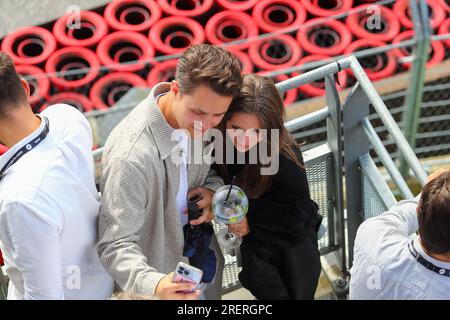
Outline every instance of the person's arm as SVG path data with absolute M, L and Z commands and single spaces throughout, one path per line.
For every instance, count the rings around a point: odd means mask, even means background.
M 309 186 L 305 169 L 300 167 L 291 160 L 285 158 L 281 163 L 278 173 L 274 176 L 271 189 L 276 195 L 266 193 L 264 196 L 250 201 L 250 205 L 254 207 L 255 214 L 249 215 L 248 222 L 250 229 L 256 224 L 259 226 L 266 226 L 267 230 L 275 230 L 273 224 L 276 220 L 281 229 L 288 231 L 302 220 L 304 215 L 310 214 L 312 218 L 317 218 L 317 206 L 310 198 Z
M 197 219 L 189 221 L 192 225 L 196 225 L 213 220 L 214 216 L 212 210 L 211 200 L 214 194 L 218 189 L 224 185 L 223 179 L 219 176 L 215 170 L 204 164 L 200 170 L 205 170 L 207 173 L 204 181 L 200 182 L 196 188 L 189 190 L 188 195 L 188 199 L 196 195 L 201 197 L 201 200 L 196 203 L 202 211 L 202 215 Z M 187 214 L 187 209 L 185 213 Z
M 321 216 L 318 213 L 318 206 L 310 197 L 307 178 L 305 170 L 286 158 L 273 180 L 273 185 L 271 189 L 275 194 L 266 194 L 262 197 L 257 199 L 250 199 L 250 205 L 249 212 L 247 216 L 248 229 L 253 238 L 262 244 L 267 245 L 283 247 L 294 245 L 302 240 L 307 236 L 315 233 L 321 220 Z
M 370 218 L 363 222 L 358 229 L 355 241 L 355 246 L 359 249 L 369 246 L 366 249 L 371 250 L 375 244 L 382 239 L 385 244 L 394 243 L 402 239 L 406 239 L 418 229 L 418 221 L 416 212 L 420 197 L 420 195 L 415 198 L 401 201 L 396 204 L 386 212 L 376 217 Z
M 204 183 L 202 187 L 210 190 L 213 192 L 215 192 L 221 187 L 224 185 L 223 179 L 220 177 L 218 175 L 216 171 L 212 169 L 209 169 L 209 171 L 207 175 Z
M 421 197 L 421 193 L 415 198 L 401 201 L 396 204 L 386 212 L 379 216 L 371 218 L 362 223 L 358 229 L 355 241 L 354 252 L 362 252 L 366 254 L 370 254 L 375 250 L 391 248 L 393 244 L 397 244 L 401 241 L 408 241 L 411 235 L 418 231 L 418 221 L 417 210 Z M 427 182 L 428 183 L 449 169 L 440 168 L 429 176 Z
M 0 237 L 8 251 L 12 252 L 14 257 L 14 261 L 21 273 L 23 279 L 24 295 L 24 299 L 29 300 L 55 300 L 64 299 L 61 264 L 61 249 L 59 239 L 59 227 L 47 218 L 37 208 L 30 204 L 14 203 L 6 204 L 4 215 L 0 229 Z
M 417 208 L 420 201 L 421 193 L 415 198 L 401 201 L 396 204 L 386 212 L 379 216 L 367 220 L 359 227 L 355 241 L 355 246 L 365 248 L 365 244 L 371 246 L 366 249 L 370 250 L 373 243 L 382 237 L 384 239 L 390 238 L 394 242 L 400 239 L 407 239 L 418 230 L 418 225 Z M 449 169 L 441 168 L 432 173 L 428 178 L 427 183 L 428 183 Z M 391 242 L 387 241 L 388 245 Z
M 274 177 L 274 184 L 277 190 L 282 192 L 286 194 L 294 194 L 299 197 L 304 198 L 310 198 L 310 194 L 308 181 L 306 171 L 304 167 L 303 159 L 299 150 L 297 156 L 300 163 L 303 167 L 301 167 L 290 159 L 284 158 L 281 166 L 278 173 Z
M 318 206 L 314 201 L 308 198 L 301 198 L 293 196 L 288 198 L 286 203 L 272 200 L 259 199 L 251 200 L 249 212 L 247 215 L 248 230 L 248 234 L 263 245 L 277 246 L 281 248 L 294 245 L 307 237 L 314 236 L 317 232 L 317 228 L 321 221 L 321 217 L 318 213 Z
M 124 291 L 129 291 L 139 294 L 154 294 L 159 281 L 166 275 L 158 272 L 144 256 L 138 243 L 140 237 L 146 214 L 147 201 L 151 201 L 148 194 L 148 190 L 151 186 L 144 173 L 135 163 L 120 158 L 113 160 L 105 166 L 101 183 L 102 199 L 99 221 L 99 232 L 98 253 L 105 268 Z

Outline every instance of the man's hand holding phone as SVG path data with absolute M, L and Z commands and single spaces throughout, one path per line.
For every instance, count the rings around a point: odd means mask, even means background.
M 161 299 L 174 300 L 197 300 L 201 293 L 198 289 L 203 275 L 203 271 L 186 263 L 179 262 L 175 270 L 175 271 L 162 278 L 156 289 L 156 293 Z
M 172 282 L 174 276 L 173 272 L 161 279 L 157 286 L 155 294 L 160 298 L 164 300 L 197 300 L 201 294 L 200 290 L 195 290 L 197 284 L 187 283 L 176 283 Z M 191 292 L 189 293 L 183 293 L 185 292 Z

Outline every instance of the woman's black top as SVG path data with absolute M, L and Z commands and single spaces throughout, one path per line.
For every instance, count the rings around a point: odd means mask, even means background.
M 309 188 L 305 169 L 301 168 L 290 159 L 280 153 L 279 160 L 279 170 L 274 176 L 271 185 L 268 190 L 256 199 L 249 199 L 249 209 L 247 216 L 250 233 L 243 238 L 243 242 L 240 248 L 242 259 L 242 270 L 239 275 L 240 282 L 246 288 L 258 299 L 313 299 L 321 270 L 320 259 L 318 248 L 317 231 L 323 218 L 318 214 L 318 206 L 310 197 Z M 244 164 L 227 164 L 229 176 L 238 175 Z M 303 160 L 300 150 L 296 149 L 297 157 L 303 166 Z M 231 180 L 224 183 L 230 184 Z

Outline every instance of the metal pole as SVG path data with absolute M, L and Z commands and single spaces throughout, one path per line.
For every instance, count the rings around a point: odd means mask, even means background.
M 369 115 L 369 101 L 363 87 L 357 83 L 347 97 L 343 109 L 343 123 L 345 154 L 344 158 L 345 172 L 346 201 L 347 217 L 347 226 L 348 248 L 349 265 L 351 268 L 353 261 L 353 253 L 354 243 L 359 226 L 363 222 L 364 212 L 364 189 L 362 184 L 361 167 L 359 161 L 359 157 L 369 152 L 369 140 L 365 135 L 360 121 Z
M 351 65 L 355 78 L 358 80 L 359 84 L 363 89 L 386 128 L 392 136 L 398 148 L 405 156 L 406 160 L 421 184 L 422 186 L 426 183 L 428 176 L 426 172 L 421 165 L 417 157 L 408 143 L 398 126 L 371 82 L 364 71 L 359 62 L 355 57 L 351 57 L 352 59 Z
M 321 121 L 327 119 L 330 115 L 330 113 L 328 107 L 326 107 L 321 109 L 303 116 L 296 118 L 285 123 L 285 127 L 286 127 L 288 131 L 292 132 L 299 129 L 303 128 Z
M 413 150 L 416 143 L 416 134 L 418 129 L 419 123 L 420 112 L 423 94 L 423 90 L 426 68 L 426 64 L 428 60 L 430 45 L 430 28 L 427 5 L 424 0 L 419 0 L 420 9 L 417 9 L 417 0 L 409 0 L 409 4 L 414 24 L 415 35 L 417 39 L 417 46 L 414 53 L 415 57 L 412 68 L 411 75 L 411 83 L 409 93 L 406 99 L 406 109 L 403 115 L 403 134 Z M 401 155 L 400 160 L 400 173 L 406 178 L 408 175 L 408 169 L 405 155 Z
M 283 93 L 291 89 L 297 88 L 302 85 L 325 78 L 328 75 L 336 73 L 340 71 L 349 67 L 351 62 L 355 58 L 352 56 L 350 56 L 337 61 L 318 68 L 289 79 L 279 83 L 277 83 L 278 92 Z
M 8 285 L 6 276 L 4 275 L 0 265 L 0 300 L 6 300 L 7 298 L 7 291 Z
M 94 162 L 96 162 L 100 161 L 102 157 L 103 151 L 104 148 L 102 146 L 101 148 L 94 150 L 92 154 L 93 154 Z
M 405 199 L 410 199 L 414 197 L 408 186 L 389 155 L 381 140 L 375 131 L 373 127 L 367 117 L 361 120 L 361 124 L 368 139 L 370 143 L 374 148 L 384 166 L 390 175 L 392 179 L 399 189 L 401 193 Z
M 379 199 L 383 204 L 385 210 L 387 210 L 397 203 L 397 201 L 393 195 L 385 181 L 381 175 L 373 160 L 368 153 L 358 158 L 360 163 L 362 171 L 364 175 L 373 189 L 376 192 Z
M 341 60 L 353 54 L 357 59 L 375 55 L 379 53 L 384 53 L 391 50 L 398 48 L 410 47 L 416 44 L 416 39 L 412 38 L 395 44 L 389 44 L 384 46 L 373 48 L 366 49 L 351 53 L 352 54 L 333 56 L 335 57 L 310 62 L 300 65 L 263 73 L 264 76 L 269 77 L 296 72 L 303 72 L 306 70 L 311 70 L 319 67 L 325 65 Z

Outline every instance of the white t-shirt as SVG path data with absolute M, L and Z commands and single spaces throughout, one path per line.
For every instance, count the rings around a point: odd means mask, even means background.
M 367 220 L 359 227 L 355 241 L 353 266 L 350 271 L 351 275 L 350 286 L 350 299 L 360 299 L 371 300 L 376 299 L 389 300 L 400 299 L 405 300 L 450 299 L 450 278 L 430 270 L 415 260 L 408 247 L 409 243 L 414 239 L 414 247 L 421 256 L 439 268 L 450 269 L 450 264 L 434 259 L 424 252 L 415 233 L 418 228 L 418 221 L 416 211 L 420 197 L 415 199 L 401 201 L 384 214 Z
M 180 214 L 181 221 L 182 227 L 188 223 L 188 215 L 183 213 L 187 207 L 188 180 L 187 169 L 187 159 L 189 139 L 188 133 L 183 130 L 179 129 L 178 130 L 174 129 L 173 133 L 171 138 L 177 141 L 180 148 L 179 167 L 180 171 L 179 182 L 179 187 L 176 198 L 176 202 L 177 208 Z M 160 97 L 168 93 L 167 92 L 158 95 L 155 99 L 158 105 Z M 161 85 L 166 85 L 166 83 L 162 83 Z
M 97 220 L 99 212 L 100 200 L 94 181 L 94 167 L 92 155 L 92 131 L 86 118 L 76 109 L 68 105 L 58 104 L 48 108 L 40 114 L 49 120 L 49 133 L 45 139 L 8 169 L 0 183 L 0 246 L 4 256 L 6 271 L 10 279 L 8 291 L 8 299 L 110 299 L 113 288 L 113 281 L 101 264 L 96 248 Z M 4 166 L 16 151 L 40 134 L 46 123 L 42 121 L 40 128 L 14 146 L 0 158 L 0 168 Z

